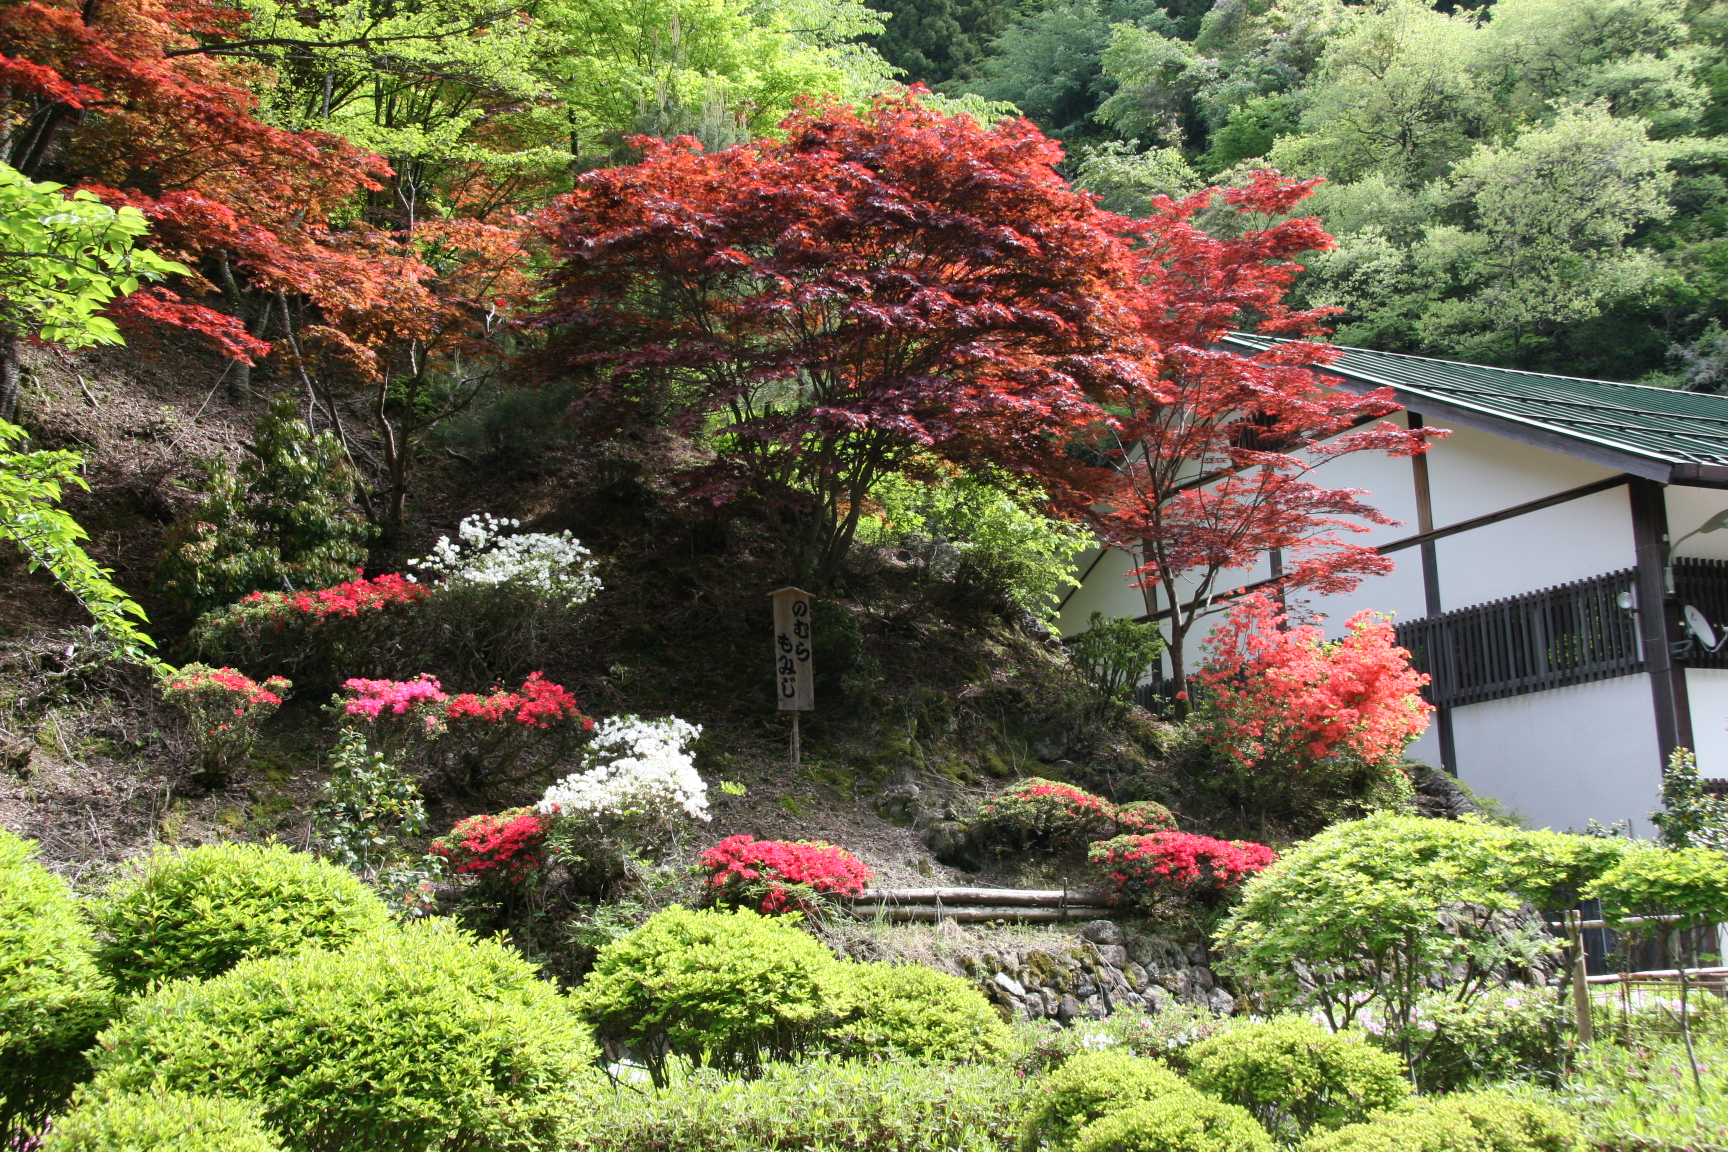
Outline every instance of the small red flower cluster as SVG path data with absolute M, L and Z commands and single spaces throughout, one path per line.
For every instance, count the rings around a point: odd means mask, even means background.
M 447 836 L 433 843 L 429 851 L 445 860 L 455 873 L 517 884 L 529 878 L 546 863 L 545 841 L 550 821 L 529 808 L 516 808 L 493 814 L 479 814 L 458 822 Z
M 254 592 L 242 599 L 241 604 L 266 611 L 279 629 L 291 622 L 317 624 L 333 617 L 357 618 L 363 614 L 377 612 L 396 605 L 413 606 L 430 594 L 428 589 L 397 574 L 386 574 L 370 579 L 362 577 L 327 589 L 289 593 L 273 592 Z
M 1340 752 L 1349 752 L 1372 764 L 1395 761 L 1407 744 L 1425 730 L 1432 707 L 1419 696 L 1429 677 L 1413 669 L 1387 618 L 1365 611 L 1349 619 L 1345 637 L 1328 643 L 1316 627 L 1280 628 L 1287 620 L 1265 596 L 1256 594 L 1239 601 L 1209 641 L 1206 667 L 1195 675 L 1209 690 L 1226 751 L 1244 766 L 1268 761 L 1300 771 Z
M 791 910 L 809 911 L 816 897 L 835 895 L 854 897 L 861 895 L 874 874 L 864 863 L 845 850 L 823 842 L 756 841 L 748 834 L 729 837 L 700 854 L 700 867 L 708 871 L 707 887 L 717 903 L 755 903 L 763 914 L 773 914 Z
M 593 720 L 581 714 L 576 698 L 565 688 L 545 679 L 540 671 L 530 674 L 518 691 L 512 692 L 499 688 L 484 696 L 473 693 L 459 694 L 445 706 L 445 717 L 451 721 L 462 720 L 483 724 L 495 724 L 508 718 L 525 727 L 547 729 L 569 721 L 579 721 L 584 729 L 593 729 Z
M 1244 841 L 1225 841 L 1189 833 L 1167 831 L 1123 836 L 1092 845 L 1088 860 L 1098 877 L 1112 886 L 1120 899 L 1138 903 L 1161 896 L 1193 896 L 1212 900 L 1231 892 L 1249 876 L 1262 871 L 1276 861 L 1276 854 L 1266 845 Z

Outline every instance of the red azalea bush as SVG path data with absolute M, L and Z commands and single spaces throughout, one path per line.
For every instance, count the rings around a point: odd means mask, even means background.
M 279 707 L 292 682 L 276 676 L 260 684 L 230 667 L 215 668 L 193 662 L 168 675 L 162 686 L 163 697 L 186 717 L 197 753 L 199 774 L 212 782 L 224 780 L 231 769 L 250 751 L 259 724 Z
M 973 835 L 981 842 L 1003 851 L 1048 850 L 1058 851 L 1081 846 L 1087 841 L 1116 832 L 1117 808 L 1109 800 L 1068 784 L 1035 777 L 1020 781 L 980 805 L 973 823 Z
M 236 603 L 204 613 L 190 636 L 201 654 L 210 654 L 257 672 L 287 672 L 303 680 L 308 677 L 327 685 L 337 668 L 386 675 L 401 658 L 402 638 L 430 591 L 398 574 L 385 574 L 371 579 L 361 577 L 327 589 L 296 592 L 255 592 Z
M 1208 691 L 1206 707 L 1219 746 L 1242 766 L 1264 765 L 1302 773 L 1329 759 L 1351 757 L 1368 764 L 1396 763 L 1406 746 L 1425 730 L 1432 707 L 1419 696 L 1429 677 L 1414 670 L 1385 616 L 1362 612 L 1347 621 L 1347 636 L 1327 642 L 1319 629 L 1308 626 L 1284 628 L 1287 620 L 1264 595 L 1255 594 L 1237 602 L 1209 641 L 1205 666 L 1194 676 Z
M 517 885 L 532 878 L 546 863 L 549 857 L 546 840 L 552 818 L 539 815 L 531 808 L 524 807 L 470 817 L 455 824 L 449 834 L 431 844 L 430 853 L 443 859 L 454 874 L 478 877 L 481 881 Z
M 1142 835 L 1124 835 L 1092 845 L 1088 862 L 1098 879 L 1111 887 L 1119 901 L 1144 905 L 1166 897 L 1192 897 L 1211 903 L 1231 893 L 1250 875 L 1264 870 L 1276 860 L 1276 854 L 1266 845 L 1245 841 L 1226 841 L 1178 831 L 1165 831 Z
M 574 695 L 536 670 L 514 691 L 499 687 L 486 694 L 469 693 L 447 696 L 438 680 L 426 673 L 408 681 L 349 678 L 335 704 L 344 723 L 364 731 L 370 746 L 398 756 L 418 746 L 454 780 L 466 787 L 525 777 L 568 754 L 574 744 L 594 728 L 594 721 L 582 713 Z
M 843 849 L 818 841 L 758 841 L 748 834 L 728 837 L 701 854 L 699 868 L 707 873 L 705 889 L 715 904 L 753 906 L 766 915 L 792 910 L 811 911 L 826 898 L 835 896 L 860 897 L 874 874 L 862 861 Z

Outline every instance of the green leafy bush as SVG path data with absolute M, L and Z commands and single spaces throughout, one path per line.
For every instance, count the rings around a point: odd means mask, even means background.
M 1159 658 L 1164 648 L 1162 634 L 1157 624 L 1137 622 L 1125 616 L 1105 621 L 1100 612 L 1093 612 L 1086 630 L 1068 641 L 1070 654 L 1075 664 L 1104 696 L 1111 699 L 1129 699 L 1135 686 Z
M 236 469 L 221 460 L 213 465 L 203 501 L 171 529 L 159 566 L 159 585 L 195 613 L 232 602 L 249 592 L 325 588 L 352 576 L 367 557 L 367 543 L 375 532 L 355 506 L 357 478 L 337 437 L 329 432 L 313 434 L 299 415 L 294 395 L 284 392 L 275 398 L 254 426 L 252 448 Z
M 1543 962 L 1558 946 L 1542 924 L 1522 913 L 1524 902 L 1565 907 L 1589 881 L 1607 871 L 1625 850 L 1621 842 L 1601 838 L 1511 829 L 1470 820 L 1448 821 L 1384 814 L 1334 826 L 1300 845 L 1244 886 L 1242 900 L 1218 934 L 1225 970 L 1247 982 L 1266 1007 L 1317 1007 L 1336 1030 L 1370 1016 L 1388 1030 L 1413 1039 L 1414 1004 L 1432 986 L 1451 986 L 1462 1003 L 1493 983 Z M 1419 1065 L 1421 1052 L 1406 1049 L 1406 1062 Z
M 797 1064 L 767 1064 L 756 1080 L 730 1080 L 711 1070 L 698 1071 L 657 1092 L 608 1096 L 605 1109 L 578 1145 L 593 1152 L 760 1152 L 771 1149 L 888 1152 L 1001 1152 L 1019 1125 L 1024 1090 L 1018 1077 L 1003 1069 L 975 1066 L 913 1065 L 879 1062 L 860 1064 L 820 1059 Z
M 1224 1101 L 1246 1108 L 1270 1131 L 1301 1136 L 1314 1127 L 1335 1128 L 1365 1120 L 1371 1112 L 1397 1104 L 1408 1096 L 1410 1088 L 1401 1059 L 1366 1044 L 1360 1036 L 1333 1033 L 1307 1020 L 1289 1017 L 1258 1023 L 1246 1023 L 1195 1045 L 1187 1053 L 1188 1079 L 1193 1086 Z
M 1135 1105 L 1094 1122 L 1080 1132 L 1073 1145 L 1074 1152 L 1272 1152 L 1273 1144 L 1265 1131 L 1245 1109 L 1188 1090 Z
M 1301 1152 L 1574 1152 L 1578 1135 L 1578 1124 L 1555 1107 L 1490 1091 L 1421 1098 L 1399 1111 L 1382 1111 L 1370 1121 L 1312 1135 L 1301 1145 Z
M 852 1015 L 829 1034 L 838 1051 L 850 1057 L 887 1056 L 949 1062 L 1000 1062 L 1011 1052 L 1014 1035 L 974 984 L 918 964 L 861 963 L 849 968 L 857 1006 Z
M 1687 927 L 1728 920 L 1728 855 L 1706 848 L 1666 849 L 1640 844 L 1626 851 L 1622 857 L 1586 890 L 1585 896 L 1600 900 L 1608 916 L 1675 914 L 1682 916 Z
M 1156 1057 L 1179 1069 L 1186 1067 L 1187 1052 L 1198 1042 L 1236 1026 L 1233 1020 L 1216 1016 L 1209 1008 L 1176 1001 L 1154 1014 L 1126 1007 L 1101 1020 L 1084 1020 L 1067 1028 L 1050 1019 L 1019 1023 L 1020 1045 L 1015 1064 L 1024 1075 L 1040 1075 L 1082 1053 L 1112 1049 L 1129 1055 Z
M 1581 1051 L 1555 1097 L 1557 1105 L 1578 1118 L 1584 1133 L 1584 1147 L 1622 1152 L 1672 1152 L 1676 1150 L 1715 1152 L 1724 1146 L 1724 1133 L 1728 1133 L 1728 1042 L 1694 1032 L 1694 1053 L 1697 1059 L 1698 1082 L 1694 1082 L 1693 1063 L 1680 1039 L 1671 1035 L 1661 1042 L 1639 1042 L 1628 1048 L 1615 1043 L 1598 1043 Z
M 36 861 L 35 845 L 0 827 L 0 1146 L 7 1146 L 62 1105 L 77 1081 L 89 1073 L 81 1054 L 113 1012 L 114 1000 L 111 984 L 94 963 L 94 940 L 75 896 L 60 879 Z
M 336 948 L 391 924 L 389 909 L 360 880 L 338 866 L 280 845 L 219 843 L 184 851 L 158 850 L 137 875 L 117 881 L 94 912 L 103 939 L 98 954 L 101 965 L 123 991 L 141 990 L 155 981 L 219 975 L 244 960 L 284 954 L 306 946 Z
M 1553 1085 L 1559 1078 L 1566 1052 L 1565 1032 L 1571 1022 L 1570 1010 L 1552 990 L 1514 986 L 1488 989 L 1464 1001 L 1443 992 L 1424 995 L 1415 1003 L 1409 1035 L 1369 1027 L 1369 1041 L 1396 1053 L 1408 1049 L 1416 1055 L 1415 1068 L 1418 1087 L 1425 1092 L 1453 1092 L 1475 1084 L 1517 1079 Z
M 281 1152 L 283 1146 L 274 1133 L 264 1126 L 255 1107 L 240 1100 L 192 1095 L 176 1092 L 144 1092 L 136 1093 L 87 1094 L 70 1113 L 56 1120 L 41 1152 Z
M 585 1070 L 599 1053 L 561 996 L 519 954 L 500 942 L 473 938 L 438 922 L 417 922 L 397 931 L 374 932 L 341 953 L 310 950 L 245 963 L 212 980 L 171 984 L 136 1004 L 102 1036 L 95 1087 L 109 1092 L 159 1088 L 249 1098 L 293 1152 L 430 1152 L 457 1148 L 526 1150 L 558 1147 L 576 1105 Z
M 602 1038 L 628 1045 L 645 1060 L 657 1084 L 665 1085 L 670 1055 L 733 1073 L 754 1073 L 763 1060 L 790 1059 L 819 1043 L 825 1032 L 849 1014 L 855 1003 L 851 973 L 829 950 L 796 927 L 796 917 L 767 917 L 747 909 L 697 911 L 677 906 L 655 913 L 643 926 L 602 949 L 586 982 L 573 995 L 573 1002 Z
M 1133 1105 L 1176 1094 L 1185 1098 L 1197 1095 L 1178 1074 L 1158 1060 L 1139 1058 L 1115 1050 L 1078 1054 L 1044 1078 L 1030 1104 L 1021 1148 L 1029 1150 L 1045 1145 L 1059 1149 L 1070 1147 L 1083 1128 L 1102 1118 Z

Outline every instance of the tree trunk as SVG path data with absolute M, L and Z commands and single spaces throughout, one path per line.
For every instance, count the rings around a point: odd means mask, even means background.
M 20 387 L 21 375 L 16 336 L 9 333 L 0 333 L 0 419 L 12 423 L 16 418 Z

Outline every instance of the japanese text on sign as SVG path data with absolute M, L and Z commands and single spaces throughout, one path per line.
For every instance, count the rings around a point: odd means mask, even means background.
M 812 658 L 811 608 L 809 594 L 790 586 L 773 594 L 774 606 L 776 695 L 779 710 L 812 710 L 814 705 Z

